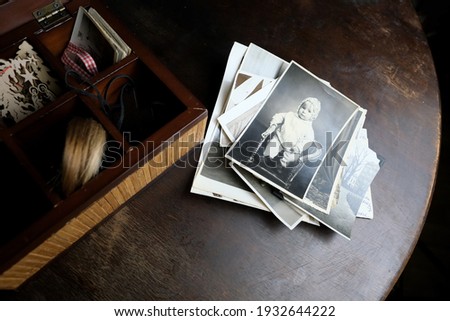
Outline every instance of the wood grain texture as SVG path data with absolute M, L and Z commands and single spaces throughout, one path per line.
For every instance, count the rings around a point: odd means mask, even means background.
M 242 1 L 238 2 L 197 0 L 183 3 L 133 0 L 128 2 L 108 1 L 115 12 L 206 106 L 212 107 L 216 99 L 229 51 L 234 40 L 245 44 L 252 42 L 287 60 L 295 60 L 318 76 L 331 82 L 334 87 L 368 110 L 366 123 L 371 147 L 386 160 L 372 186 L 375 217 L 374 221 L 356 220 L 351 242 L 323 227 L 304 225 L 290 231 L 269 213 L 189 193 L 199 150 L 188 154 L 187 166 L 175 166 L 131 200 L 114 215 L 50 264 L 11 297 L 37 299 L 169 300 L 382 300 L 387 296 L 407 262 L 423 227 L 434 186 L 440 141 L 441 118 L 438 86 L 432 58 L 418 18 L 409 1 L 365 0 L 345 1 Z M 146 177 L 155 173 L 143 172 Z
M 22 259 L 0 275 L 0 288 L 5 289 L 16 289 L 29 278 L 36 273 L 52 260 L 68 248 L 106 218 L 168 168 L 180 157 L 184 155 L 197 144 L 202 140 L 205 131 L 206 119 L 205 119 L 182 134 L 169 144 L 152 159 L 147 162 L 130 175 L 123 179 L 123 181 L 113 188 L 101 198 L 93 203 L 86 209 L 67 223 L 63 227 L 25 256 Z M 146 176 L 142 172 L 148 172 L 151 174 Z

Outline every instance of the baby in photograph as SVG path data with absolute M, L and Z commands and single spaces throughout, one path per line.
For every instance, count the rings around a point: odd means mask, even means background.
M 321 107 L 320 101 L 316 98 L 312 97 L 308 97 L 301 102 L 296 112 L 277 113 L 272 118 L 269 127 L 261 135 L 263 139 L 271 136 L 265 148 L 263 155 L 273 159 L 279 155 L 281 156 L 280 161 L 281 166 L 285 168 L 296 164 L 304 152 L 309 148 L 315 137 L 312 123 L 318 117 Z

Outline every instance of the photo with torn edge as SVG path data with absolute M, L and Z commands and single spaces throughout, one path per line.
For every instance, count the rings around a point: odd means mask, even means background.
M 364 124 L 366 115 L 365 110 L 360 109 L 354 114 L 336 139 L 326 155 L 309 186 L 305 198 L 309 204 L 323 210 L 328 214 L 333 203 L 335 191 L 341 179 L 341 173 L 344 166 L 347 166 L 347 162 L 343 159 L 349 148 Z
M 382 163 L 377 154 L 371 149 L 369 147 L 367 135 L 367 130 L 364 128 L 359 131 L 355 146 L 352 152 L 352 157 L 349 162 L 343 176 L 342 181 L 343 190 L 347 193 L 346 198 L 349 207 L 357 217 L 373 218 L 373 210 L 370 216 L 364 212 L 373 208 L 368 202 L 372 196 L 367 194 L 370 189 L 372 182 L 379 171 Z
M 357 217 L 366 217 L 367 206 L 372 207 L 371 193 L 367 194 L 374 179 L 380 168 L 379 164 L 379 160 L 375 152 L 370 149 L 364 137 L 365 133 L 365 129 L 361 128 L 362 134 L 356 137 L 349 149 L 349 153 L 346 157 L 345 161 L 348 165 L 343 167 L 342 175 L 343 179 L 336 192 L 337 198 L 336 203 L 331 209 L 328 215 L 289 196 L 284 195 L 284 199 L 304 212 L 310 215 L 334 231 L 350 240 L 352 228 Z M 370 168 L 367 174 L 352 176 L 355 168 Z M 365 154 L 368 157 L 360 157 Z

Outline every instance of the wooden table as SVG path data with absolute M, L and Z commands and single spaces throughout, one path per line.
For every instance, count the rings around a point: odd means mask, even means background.
M 291 231 L 269 213 L 190 193 L 199 149 L 145 189 L 109 219 L 42 270 L 11 297 L 25 299 L 166 300 L 381 300 L 386 298 L 408 260 L 421 232 L 434 187 L 440 141 L 440 104 L 437 80 L 431 55 L 418 18 L 409 1 L 368 0 L 286 1 L 119 1 L 108 1 L 114 10 L 124 21 L 174 72 L 212 112 L 229 52 L 234 40 L 247 45 L 252 42 L 287 60 L 295 60 L 368 110 L 366 124 L 371 148 L 387 159 L 372 185 L 375 217 L 373 221 L 357 219 L 350 242 L 327 228 L 304 224 Z

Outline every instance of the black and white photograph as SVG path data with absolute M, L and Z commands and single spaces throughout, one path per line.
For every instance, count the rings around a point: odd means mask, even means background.
M 342 168 L 346 166 L 348 161 L 344 160 L 343 156 L 347 154 L 347 149 L 349 148 L 363 126 L 365 119 L 365 110 L 360 108 L 352 117 L 335 140 L 333 145 L 328 150 L 326 155 L 309 186 L 305 198 L 315 206 L 322 209 L 327 213 L 329 213 L 332 203 L 335 190 L 341 179 Z
M 192 193 L 218 198 L 225 201 L 233 202 L 267 211 L 270 211 L 264 204 L 236 174 L 226 163 L 225 155 L 227 148 L 220 146 L 220 141 L 221 128 L 217 120 L 219 116 L 223 113 L 229 93 L 231 90 L 235 77 L 239 69 L 244 56 L 247 54 L 248 47 L 236 42 L 231 49 L 219 92 L 202 147 L 200 158 L 191 189 Z
M 254 75 L 242 72 L 238 72 L 235 77 L 234 83 L 229 95 L 227 101 L 224 114 L 229 113 L 235 110 L 240 105 L 245 101 L 253 97 L 265 88 L 265 90 L 270 89 L 265 87 L 270 86 L 275 80 L 272 78 L 268 78 L 256 75 Z M 224 147 L 228 147 L 233 141 L 233 134 L 229 132 L 224 129 L 220 138 L 220 144 Z
M 249 172 L 236 165 L 231 163 L 232 168 L 239 176 L 253 191 L 279 220 L 291 230 L 292 230 L 302 222 L 318 226 L 321 224 L 316 219 L 295 206 L 284 200 L 284 197 L 275 189 L 270 185 L 263 181 L 257 178 Z
M 367 136 L 367 130 L 364 128 L 359 131 L 357 141 L 354 147 L 353 155 L 345 169 L 342 181 L 342 191 L 347 194 L 345 196 L 348 205 L 352 212 L 359 217 L 363 217 L 370 218 L 370 216 L 364 215 L 364 209 L 360 206 L 370 206 L 371 202 L 368 202 L 366 199 L 370 198 L 370 186 L 381 167 L 383 162 L 375 152 L 369 148 Z
M 238 104 L 233 108 L 225 112 L 217 118 L 223 131 L 226 135 L 231 145 L 242 132 L 261 107 L 273 87 L 275 80 L 274 81 L 266 85 L 256 92 Z
M 301 223 L 326 226 L 349 240 L 356 217 L 373 218 L 372 201 L 370 187 L 371 181 L 378 171 L 375 167 L 370 176 L 357 174 L 367 171 L 361 169 L 367 166 L 367 162 L 376 164 L 378 155 L 369 149 L 367 131 L 363 128 L 367 111 L 334 89 L 329 82 L 317 77 L 293 61 L 281 76 L 244 99 L 227 111 L 227 104 L 244 60 L 258 70 L 258 63 L 263 63 L 266 52 L 253 44 L 253 51 L 236 42 L 231 51 L 222 83 L 203 145 L 199 163 L 190 192 L 237 203 L 270 212 L 291 230 Z M 233 133 L 230 137 L 233 144 L 228 147 L 220 145 L 220 136 L 225 131 Z M 249 62 L 248 55 L 255 51 L 259 53 L 256 57 L 259 61 Z M 242 152 L 237 148 L 243 145 Z
M 260 110 L 248 126 L 227 152 L 226 157 L 291 196 L 301 200 L 305 198 L 307 190 L 330 147 L 334 145 L 336 139 L 355 113 L 361 108 L 314 75 L 295 62 L 291 62 L 289 66 L 277 82 L 274 88 Z
M 233 109 L 237 105 L 246 99 L 252 96 L 263 88 L 268 85 L 273 84 L 279 76 L 283 74 L 288 65 L 286 61 L 280 58 L 268 51 L 255 44 L 250 43 L 241 61 L 238 69 L 233 77 L 233 83 L 227 94 L 226 101 L 223 108 L 222 113 L 226 113 Z M 233 141 L 222 127 L 220 139 L 220 145 L 223 147 L 229 147 Z
M 337 197 L 328 215 L 289 196 L 283 198 L 288 202 L 296 206 L 322 223 L 339 234 L 350 240 L 353 226 L 357 217 L 364 217 L 367 210 L 367 206 L 371 206 L 371 195 L 367 193 L 373 180 L 380 169 L 380 161 L 374 151 L 370 149 L 367 143 L 367 138 L 366 129 L 362 128 L 353 142 L 345 159 L 346 163 L 341 174 L 342 178 L 336 193 Z M 362 215 L 358 214 L 363 211 Z
M 254 44 L 245 45 L 235 42 L 230 52 L 219 92 L 205 137 L 198 166 L 191 189 L 191 192 L 245 205 L 267 211 L 269 210 L 256 194 L 249 188 L 229 166 L 225 154 L 229 147 L 228 143 L 221 147 L 220 139 L 227 135 L 217 119 L 227 111 L 232 112 L 234 108 L 228 108 L 230 96 L 236 83 L 236 78 L 241 72 L 258 77 L 262 80 L 274 79 L 273 82 L 282 74 L 288 64 L 287 62 L 264 49 Z M 273 83 L 269 83 L 248 98 L 247 103 L 265 92 Z M 255 117 L 253 113 L 249 118 Z

